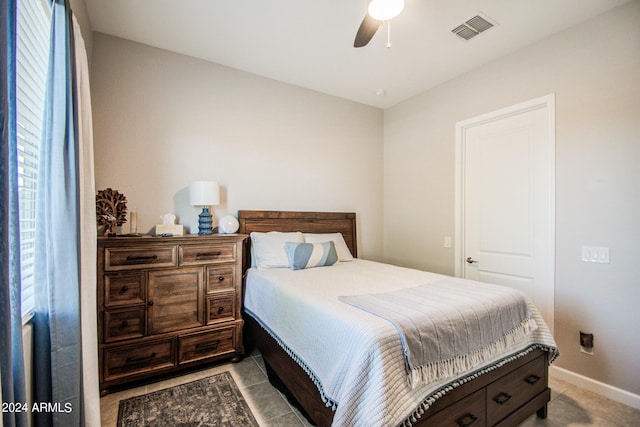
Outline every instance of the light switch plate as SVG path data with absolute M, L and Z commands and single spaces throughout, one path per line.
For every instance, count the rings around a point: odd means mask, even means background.
M 582 247 L 582 261 L 586 262 L 597 263 L 610 263 L 609 251 L 609 247 L 583 246 Z

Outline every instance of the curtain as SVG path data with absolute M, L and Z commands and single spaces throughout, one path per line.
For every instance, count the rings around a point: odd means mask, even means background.
M 22 338 L 21 300 L 20 283 L 20 261 L 17 154 L 16 79 L 16 0 L 7 0 L 0 9 L 1 50 L 0 69 L 1 82 L 0 95 L 0 131 L 1 135 L 0 148 L 0 205 L 3 209 L 0 213 L 0 341 L 0 373 L 2 402 L 21 403 L 26 401 Z M 26 412 L 3 411 L 2 424 L 7 427 L 27 425 Z
M 78 103 L 77 101 L 79 156 L 79 177 L 80 181 L 79 198 L 80 203 L 81 285 L 81 307 L 83 378 L 84 425 L 88 427 L 101 427 L 99 391 L 97 339 L 97 285 L 96 281 L 97 267 L 96 251 L 97 247 L 96 213 L 95 202 L 95 187 L 92 116 L 89 81 L 88 63 L 85 46 L 78 23 L 74 15 L 73 22 L 75 45 Z
M 81 138 L 91 134 L 90 112 L 81 109 L 90 105 L 88 98 L 78 98 L 88 92 L 86 57 L 80 57 L 83 72 L 77 73 L 77 54 L 72 14 L 67 0 L 54 0 L 52 4 L 51 46 L 40 157 L 36 224 L 35 309 L 34 321 L 35 375 L 35 402 L 52 402 L 59 410 L 33 413 L 38 426 L 100 425 L 97 374 L 97 348 L 95 310 L 95 216 L 87 215 L 88 205 L 95 212 L 91 139 Z

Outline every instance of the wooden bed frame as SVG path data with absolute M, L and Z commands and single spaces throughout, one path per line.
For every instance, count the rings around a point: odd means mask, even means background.
M 546 418 L 550 392 L 548 385 L 548 353 L 536 348 L 527 354 L 458 387 L 436 400 L 413 426 L 438 426 L 448 425 L 464 427 L 495 426 L 516 426 L 535 412 L 540 418 Z M 265 363 L 270 382 L 287 396 L 313 424 L 320 426 L 331 426 L 334 412 L 322 402 L 317 387 L 303 370 L 251 316 L 244 315 L 245 325 L 246 348 L 256 347 L 261 353 Z M 353 256 L 357 257 L 356 213 L 264 211 L 254 211 L 240 210 L 238 216 L 240 233 L 279 231 L 285 232 L 298 231 L 309 233 L 342 233 Z M 246 240 L 243 273 L 250 267 L 250 239 Z

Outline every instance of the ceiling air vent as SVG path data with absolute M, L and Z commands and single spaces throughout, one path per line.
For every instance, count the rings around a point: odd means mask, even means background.
M 456 27 L 452 31 L 453 33 L 466 40 L 468 40 L 494 26 L 494 24 L 488 20 L 489 19 L 480 15 L 476 15 L 468 20 L 464 23 Z

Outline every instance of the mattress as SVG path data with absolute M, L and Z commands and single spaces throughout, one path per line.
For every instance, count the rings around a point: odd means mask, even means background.
M 525 354 L 535 348 L 542 348 L 556 354 L 557 350 L 553 338 L 539 313 L 531 303 L 527 301 L 533 319 L 537 326 L 527 335 L 509 345 L 489 360 L 451 377 L 423 383 L 412 382 L 408 374 L 400 335 L 392 323 L 385 319 L 340 301 L 338 297 L 345 296 L 392 292 L 432 283 L 446 283 L 448 276 L 358 259 L 351 262 L 341 262 L 333 266 L 300 270 L 278 269 L 248 269 L 245 296 L 245 311 L 261 324 L 314 381 L 323 400 L 335 410 L 333 426 L 384 426 L 410 423 L 411 418 L 434 402 L 442 394 L 471 379 Z M 475 281 L 479 288 L 486 285 Z

